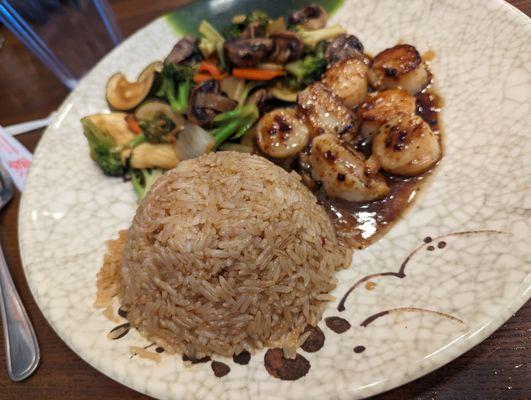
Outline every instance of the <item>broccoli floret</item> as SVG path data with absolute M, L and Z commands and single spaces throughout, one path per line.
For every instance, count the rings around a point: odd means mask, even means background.
M 308 52 L 302 59 L 292 62 L 286 65 L 285 68 L 289 73 L 290 75 L 285 82 L 285 85 L 289 88 L 295 90 L 299 90 L 318 80 L 325 71 L 327 67 L 327 62 L 325 57 L 326 43 L 322 40 L 312 52 Z
M 326 69 L 327 63 L 323 56 L 311 54 L 301 59 L 286 65 L 285 68 L 295 79 L 289 79 L 288 86 L 296 88 L 302 88 L 314 82 L 319 79 Z
M 239 15 L 234 17 L 232 23 L 228 26 L 223 29 L 223 35 L 227 41 L 228 40 L 235 39 L 241 36 L 242 33 L 249 24 L 256 22 L 265 27 L 271 20 L 269 16 L 265 12 L 258 10 L 256 10 L 246 15 Z
M 133 169 L 131 173 L 131 181 L 139 203 L 143 199 L 157 179 L 162 176 L 164 171 L 160 169 Z
M 216 144 L 215 144 L 214 148 L 218 148 L 222 143 L 231 137 L 235 140 L 244 136 L 254 124 L 259 117 L 259 111 L 255 104 L 247 104 L 249 105 L 240 106 L 233 110 L 217 115 L 213 120 L 216 127 L 210 133 L 214 136 Z
M 301 36 L 304 44 L 310 48 L 315 48 L 321 42 L 330 39 L 334 38 L 340 35 L 346 33 L 346 29 L 340 25 L 336 25 L 327 27 L 320 29 L 311 31 L 307 31 L 300 28 L 296 29 Z
M 120 149 L 117 147 L 115 139 L 106 131 L 99 128 L 87 118 L 81 120 L 84 134 L 87 139 L 89 144 L 91 157 L 99 166 L 104 174 L 110 176 L 123 176 L 126 170 L 121 160 L 120 153 Z
M 181 65 L 169 64 L 164 66 L 162 73 L 165 82 L 164 87 L 166 98 L 174 112 L 182 114 L 186 112 L 190 94 L 193 83 L 194 70 L 192 67 Z
M 245 27 L 243 24 L 239 24 L 233 23 L 232 24 L 227 26 L 222 30 L 224 38 L 228 40 L 239 38 L 242 32 Z
M 245 22 L 244 21 L 245 26 L 249 25 L 249 24 L 254 22 L 258 22 L 261 24 L 266 25 L 270 22 L 270 17 L 264 12 L 259 10 L 255 10 L 247 15 Z
M 170 138 L 168 134 L 173 131 L 176 125 L 173 120 L 163 113 L 159 113 L 155 118 L 151 119 L 145 119 L 140 121 L 139 125 L 141 128 L 147 142 L 154 143 L 167 143 L 172 142 L 172 138 Z

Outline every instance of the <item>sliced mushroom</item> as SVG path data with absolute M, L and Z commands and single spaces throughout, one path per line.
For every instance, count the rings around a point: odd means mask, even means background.
M 168 142 L 175 142 L 175 138 L 177 133 L 183 130 L 185 121 L 183 116 L 174 113 L 171 107 L 166 103 L 156 100 L 148 101 L 139 106 L 135 112 L 135 118 L 140 124 L 146 136 L 160 137 L 160 140 Z M 165 138 L 162 140 L 162 135 Z
M 266 25 L 257 21 L 254 21 L 247 25 L 247 26 L 243 31 L 241 35 L 242 38 L 256 38 L 265 37 L 266 33 Z
M 136 82 L 129 82 L 123 73 L 115 73 L 108 81 L 106 89 L 106 98 L 110 106 L 117 110 L 129 110 L 135 107 L 143 101 L 148 95 L 153 84 L 155 72 L 159 72 L 162 68 L 162 62 L 154 62 L 147 66 L 140 74 Z
M 326 25 L 327 19 L 327 14 L 325 10 L 322 6 L 315 4 L 310 5 L 305 7 L 294 12 L 290 15 L 288 19 L 288 23 L 292 25 L 299 25 L 308 30 L 316 30 L 322 28 Z
M 274 40 L 274 50 L 269 59 L 272 63 L 282 64 L 299 59 L 302 55 L 304 46 L 302 39 L 298 33 L 287 31 L 277 32 L 270 35 L 270 38 Z
M 264 88 L 260 88 L 250 95 L 246 102 L 246 104 L 252 104 L 256 105 L 261 113 L 265 111 L 266 105 L 267 102 L 273 97 L 269 90 Z
M 329 64 L 333 64 L 346 59 L 356 58 L 367 63 L 368 61 L 367 57 L 363 53 L 364 47 L 360 40 L 355 35 L 350 35 L 342 34 L 337 37 L 328 44 L 325 54 L 325 57 Z
M 164 64 L 177 64 L 182 63 L 193 57 L 194 55 L 198 55 L 198 43 L 197 38 L 188 35 L 183 38 L 179 40 L 170 53 L 164 61 Z
M 298 92 L 283 85 L 279 82 L 278 82 L 270 89 L 270 94 L 271 92 L 272 96 L 280 100 L 288 102 L 296 102 L 297 100 L 297 94 Z
M 193 123 L 201 126 L 205 126 L 211 123 L 211 122 L 218 112 L 225 112 L 237 107 L 237 102 L 229 98 L 221 91 L 219 82 L 215 80 L 208 80 L 197 86 L 193 89 L 190 98 L 188 113 L 188 120 Z
M 238 67 L 251 67 L 265 60 L 273 50 L 274 46 L 274 41 L 269 38 L 253 38 L 251 39 L 237 39 L 225 42 L 224 46 L 225 54 L 231 65 Z
M 310 137 L 309 129 L 302 118 L 298 115 L 296 110 L 292 108 L 285 108 L 283 109 L 277 109 L 268 113 L 261 118 L 257 125 L 257 142 L 261 150 L 266 154 L 275 158 L 286 158 L 295 155 L 305 148 L 308 144 Z

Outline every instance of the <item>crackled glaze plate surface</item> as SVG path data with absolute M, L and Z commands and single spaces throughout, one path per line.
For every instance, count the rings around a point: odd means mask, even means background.
M 407 215 L 378 243 L 354 254 L 351 268 L 338 274 L 337 301 L 329 306 L 324 316 L 341 318 L 339 326 L 350 328 L 340 335 L 321 321 L 325 339 L 324 347 L 316 353 L 298 352 L 311 364 L 307 375 L 297 381 L 281 381 L 268 374 L 264 366 L 264 351 L 253 355 L 249 364 L 244 366 L 227 359 L 216 359 L 230 366 L 230 374 L 216 379 L 209 363 L 185 366 L 181 358 L 162 353 L 159 365 L 138 357 L 130 357 L 129 347 L 149 345 L 133 331 L 118 341 L 110 341 L 105 335 L 116 326 L 92 307 L 96 291 L 95 278 L 105 251 L 104 242 L 128 226 L 135 211 L 135 200 L 130 184 L 104 177 L 90 159 L 79 121 L 82 116 L 107 109 L 103 91 L 109 75 L 120 70 L 134 78 L 148 62 L 165 57 L 179 36 L 175 28 L 187 13 L 153 22 L 107 56 L 79 85 L 67 99 L 38 146 L 20 209 L 20 238 L 23 263 L 33 295 L 51 325 L 72 350 L 103 373 L 132 388 L 155 397 L 185 399 L 349 399 L 369 396 L 403 384 L 447 363 L 487 337 L 514 313 L 530 296 L 531 270 L 531 139 L 531 21 L 502 1 L 414 0 L 399 3 L 394 0 L 355 0 L 332 4 L 339 8 L 333 18 L 359 37 L 372 54 L 402 41 L 414 44 L 422 52 L 432 49 L 437 55 L 432 64 L 438 90 L 445 100 L 442 122 L 445 135 L 445 156 L 431 181 Z M 194 7 L 221 18 L 254 4 L 248 1 L 212 1 Z

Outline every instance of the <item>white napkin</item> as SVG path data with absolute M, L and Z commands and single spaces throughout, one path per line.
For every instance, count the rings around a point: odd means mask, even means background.
M 23 190 L 24 184 L 32 159 L 32 154 L 16 139 L 5 129 L 0 126 L 0 162 L 3 168 L 8 172 L 17 188 L 21 191 Z

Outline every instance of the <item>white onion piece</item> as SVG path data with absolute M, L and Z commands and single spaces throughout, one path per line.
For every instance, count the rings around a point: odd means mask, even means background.
M 199 126 L 188 122 L 186 122 L 183 130 L 178 135 L 175 144 L 175 150 L 180 160 L 192 159 L 209 152 L 212 150 L 215 144 L 215 139 L 211 134 Z

